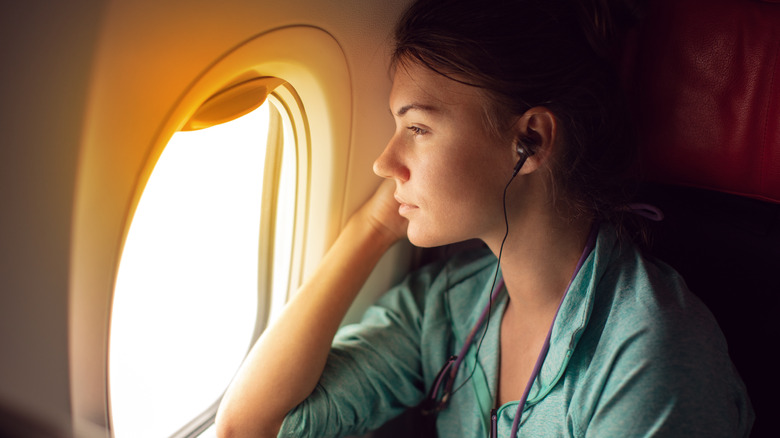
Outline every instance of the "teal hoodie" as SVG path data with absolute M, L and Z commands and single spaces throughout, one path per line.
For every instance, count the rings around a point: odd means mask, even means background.
M 755 417 L 744 386 L 729 357 L 726 342 L 713 316 L 698 298 L 689 292 L 682 278 L 667 265 L 642 255 L 631 243 L 618 241 L 612 228 L 602 226 L 595 247 L 572 282 L 553 326 L 550 348 L 523 409 L 517 437 L 747 437 Z M 368 309 L 360 323 L 342 328 L 335 339 L 323 376 L 311 396 L 288 414 L 279 437 L 330 437 L 361 434 L 374 429 L 422 401 L 444 362 L 458 351 L 486 305 L 496 268 L 496 258 L 487 250 L 462 253 L 445 262 L 435 263 L 413 273 Z M 518 402 L 495 406 L 498 372 L 500 320 L 508 300 L 505 290 L 493 305 L 486 335 L 478 354 L 474 345 L 459 369 L 449 407 L 439 413 L 435 423 L 439 437 L 488 437 L 491 409 L 496 408 L 498 437 L 509 437 Z

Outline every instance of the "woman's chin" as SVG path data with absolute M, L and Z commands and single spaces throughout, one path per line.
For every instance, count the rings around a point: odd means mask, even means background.
M 428 232 L 412 227 L 411 223 L 407 233 L 408 240 L 415 246 L 423 248 L 431 248 L 458 242 L 451 239 L 448 239 L 444 236 L 437 234 Z
M 437 245 L 431 243 L 431 236 L 426 233 L 421 233 L 420 230 L 415 229 L 410 222 L 410 225 L 407 231 L 407 237 L 410 242 L 415 246 L 424 248 L 428 248 L 433 247 Z

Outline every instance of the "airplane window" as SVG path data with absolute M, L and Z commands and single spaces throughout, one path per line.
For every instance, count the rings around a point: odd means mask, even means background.
M 128 232 L 115 286 L 110 335 L 109 376 L 112 425 L 115 437 L 165 437 L 182 435 L 182 429 L 207 427 L 220 398 L 271 311 L 271 302 L 276 309 L 286 300 L 290 274 L 295 206 L 296 146 L 289 118 L 268 100 L 257 109 L 233 121 L 193 131 L 177 132 L 165 147 L 144 189 Z M 270 218 L 270 229 L 263 218 Z

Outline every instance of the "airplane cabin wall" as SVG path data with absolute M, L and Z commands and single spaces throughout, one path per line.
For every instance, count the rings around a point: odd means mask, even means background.
M 387 68 L 387 47 L 393 22 L 408 1 L 362 0 L 289 0 L 282 2 L 235 0 L 228 2 L 186 1 L 81 0 L 69 2 L 4 2 L 0 9 L 0 54 L 3 63 L 1 116 L 3 201 L 1 223 L 0 328 L 0 404 L 29 413 L 66 431 L 74 427 L 78 435 L 106 436 L 105 354 L 110 300 L 123 241 L 140 192 L 174 118 L 186 112 L 187 94 L 200 85 L 217 62 L 245 43 L 271 30 L 292 26 L 309 27 L 334 40 L 344 54 L 347 92 L 331 101 L 340 129 L 331 134 L 333 163 L 313 162 L 312 166 L 330 166 L 325 197 L 312 201 L 330 208 L 307 259 L 307 272 L 347 219 L 379 182 L 370 167 L 390 136 L 394 125 L 386 107 L 390 84 Z M 357 307 L 363 307 L 403 272 L 409 250 L 401 246 L 387 256 Z M 310 121 L 322 115 L 308 113 Z M 72 336 L 77 325 L 79 337 Z
M 0 7 L 0 108 L 0 177 L 2 181 L 2 205 L 0 212 L 0 341 L 0 406 L 33 413 L 47 422 L 59 424 L 64 431 L 69 428 L 68 306 L 70 235 L 77 161 L 94 52 L 103 0 L 79 0 L 71 2 L 1 2 Z

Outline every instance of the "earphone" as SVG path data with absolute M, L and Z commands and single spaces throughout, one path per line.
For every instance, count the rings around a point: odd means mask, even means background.
M 518 140 L 516 146 L 516 151 L 519 157 L 518 161 L 514 168 L 512 178 L 514 178 L 522 167 L 527 159 L 534 153 L 532 149 L 528 148 L 521 140 Z

